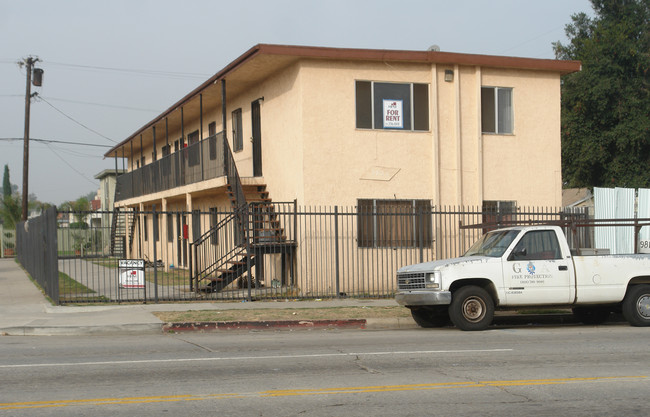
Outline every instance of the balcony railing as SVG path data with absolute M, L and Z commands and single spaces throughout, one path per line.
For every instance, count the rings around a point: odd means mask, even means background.
M 224 135 L 220 132 L 162 158 L 150 164 L 117 177 L 117 183 L 115 201 L 119 201 L 163 191 L 190 184 L 214 178 L 226 176 L 226 171 L 224 154 L 225 150 Z

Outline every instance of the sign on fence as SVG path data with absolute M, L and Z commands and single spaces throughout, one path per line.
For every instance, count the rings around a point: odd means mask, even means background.
M 124 259 L 118 261 L 119 277 L 119 286 L 122 288 L 145 288 L 145 278 L 144 274 L 145 270 L 144 260 L 140 259 Z

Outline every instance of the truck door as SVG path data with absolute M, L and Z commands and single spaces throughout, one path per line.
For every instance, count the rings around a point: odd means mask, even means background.
M 504 287 L 507 305 L 522 305 L 565 304 L 570 303 L 571 291 L 574 271 L 571 258 L 563 258 L 555 230 L 535 230 L 528 232 L 521 238 L 507 257 L 503 267 Z

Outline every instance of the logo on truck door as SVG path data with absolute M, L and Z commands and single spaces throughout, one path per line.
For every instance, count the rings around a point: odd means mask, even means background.
M 552 274 L 551 274 L 547 265 L 543 262 L 539 265 L 541 268 L 539 271 L 537 267 L 532 261 L 525 265 L 525 272 L 520 263 L 513 263 L 512 268 L 513 272 L 512 279 L 517 279 L 522 280 L 526 279 L 535 278 L 542 281 L 532 281 L 527 283 L 543 283 L 543 280 L 548 278 L 552 278 Z

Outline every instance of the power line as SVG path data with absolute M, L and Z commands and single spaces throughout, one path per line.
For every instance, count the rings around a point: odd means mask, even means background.
M 96 187 L 99 184 L 95 181 L 91 180 L 88 178 L 82 173 L 76 169 L 64 159 L 54 150 L 50 144 L 46 144 L 54 154 L 63 162 L 75 172 L 92 184 Z
M 65 113 L 64 112 L 53 105 L 47 100 L 41 96 L 37 96 L 37 98 L 41 100 L 47 104 L 55 110 L 70 120 L 88 130 L 114 143 L 118 142 L 86 126 L 80 122 Z
M 44 139 L 30 138 L 29 141 L 39 142 L 49 144 L 65 144 L 85 146 L 101 147 L 108 148 L 112 147 L 109 145 L 105 145 L 88 143 L 78 142 L 67 141 L 48 139 Z M 22 141 L 24 138 L 0 138 L 0 141 Z
M 212 75 L 211 74 L 195 73 L 189 73 L 169 71 L 153 70 L 131 69 L 97 66 L 74 64 L 46 61 L 47 64 L 57 66 L 86 70 L 104 71 L 108 71 L 126 73 L 132 73 L 136 74 L 160 76 L 172 78 L 199 78 L 203 79 Z
M 98 106 L 112 108 L 129 110 L 144 111 L 158 113 L 162 110 L 148 109 L 140 108 L 124 106 L 113 105 L 91 102 L 81 101 L 50 97 L 48 97 L 38 96 L 42 98 L 46 98 L 49 100 L 65 102 L 78 104 L 82 104 Z

